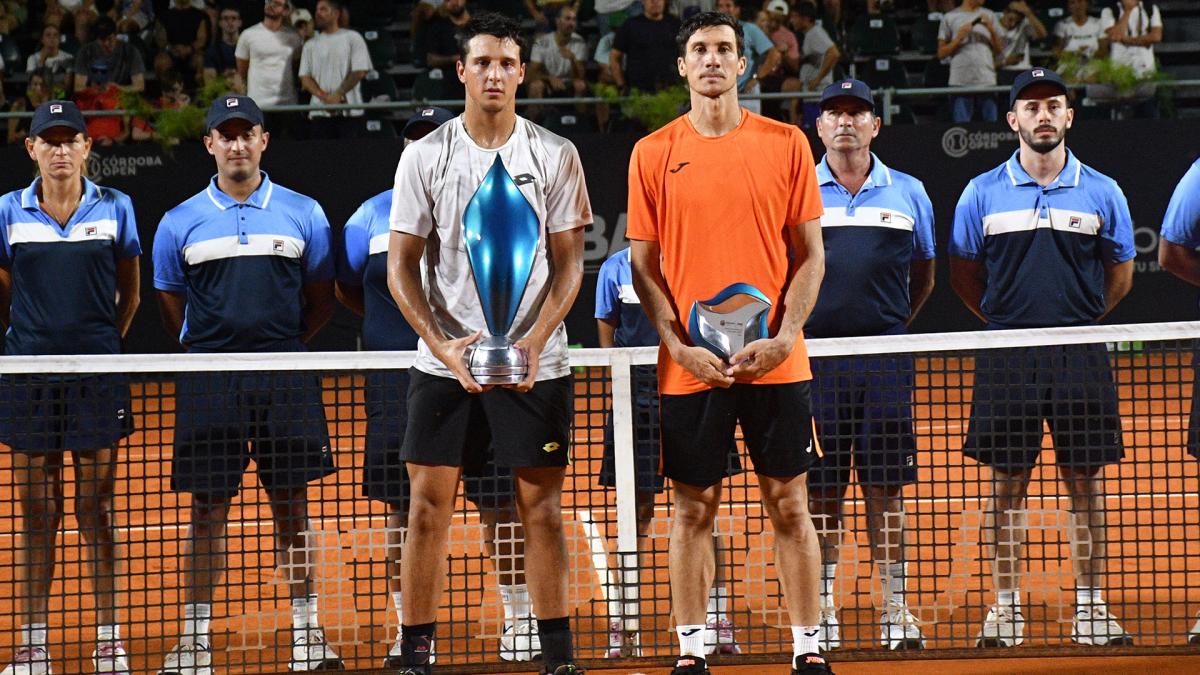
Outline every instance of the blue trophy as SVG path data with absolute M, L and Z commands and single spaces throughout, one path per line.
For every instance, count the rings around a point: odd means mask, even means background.
M 725 288 L 712 298 L 694 302 L 690 314 L 688 333 L 694 345 L 704 347 L 727 362 L 748 343 L 758 339 L 768 337 L 768 313 L 772 303 L 762 292 L 753 286 L 743 283 L 735 283 Z
M 540 224 L 537 214 L 506 169 L 498 152 L 494 162 L 465 209 L 463 217 L 463 234 L 469 262 L 487 327 L 487 335 L 466 349 L 464 358 L 474 379 L 481 384 L 514 384 L 523 381 L 528 371 L 527 355 L 515 346 L 509 335 L 531 274 L 540 236 Z

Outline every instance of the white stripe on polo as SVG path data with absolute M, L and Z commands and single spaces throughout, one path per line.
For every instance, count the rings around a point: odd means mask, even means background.
M 262 234 L 247 235 L 247 243 L 241 244 L 238 236 L 221 237 L 200 242 L 187 246 L 183 250 L 184 261 L 189 265 L 196 265 L 213 261 L 240 257 L 263 256 L 279 256 L 299 260 L 303 255 L 305 241 L 299 238 L 278 235 Z
M 846 207 L 827 207 L 821 218 L 821 227 L 878 227 L 913 232 L 915 220 L 913 216 L 894 209 L 874 207 L 859 207 L 855 209 L 853 215 L 847 215 Z
M 42 222 L 32 221 L 10 223 L 8 227 L 10 245 L 29 243 L 58 243 L 106 240 L 116 240 L 118 231 L 118 222 L 114 219 L 100 219 L 102 220 L 87 221 L 74 224 L 66 236 L 62 236 L 54 227 Z

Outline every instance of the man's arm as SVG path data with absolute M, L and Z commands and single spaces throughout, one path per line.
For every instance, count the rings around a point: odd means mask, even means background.
M 1104 266 L 1104 279 L 1105 311 L 1098 319 L 1102 318 L 1111 312 L 1114 307 L 1128 294 L 1132 287 L 1134 267 L 1134 260 L 1129 260 L 1117 263 L 1105 261 Z
M 131 83 L 130 85 L 119 87 L 124 91 L 136 93 L 142 93 L 145 89 L 145 77 L 143 73 L 139 73 L 131 76 Z
M 783 56 L 779 49 L 773 46 L 765 53 L 763 62 L 756 73 L 757 80 L 762 80 L 776 70 L 783 58 Z
M 615 331 L 617 327 L 617 321 L 613 319 L 597 319 L 597 325 L 599 345 L 602 348 L 611 348 L 615 346 Z
M 610 51 L 609 68 L 615 85 L 618 89 L 623 91 L 626 85 L 622 62 L 624 53 L 615 48 Z
M 788 228 L 791 251 L 792 270 L 783 301 L 783 313 L 780 329 L 775 337 L 752 342 L 730 358 L 731 367 L 726 372 L 731 376 L 757 378 L 773 370 L 791 354 L 815 303 L 824 273 L 824 248 L 822 238 L 820 218 L 814 218 L 798 226 Z
M 986 271 L 982 262 L 951 256 L 950 260 L 951 286 L 969 310 L 985 323 L 987 320 L 982 311 L 981 304 L 986 287 Z
M 335 294 L 337 299 L 348 309 L 360 317 L 365 316 L 364 290 L 362 286 L 347 284 L 337 281 L 335 284 Z
M 326 102 L 327 93 L 316 83 L 315 79 L 308 75 L 302 75 L 300 78 L 300 83 L 303 90 L 311 95 L 315 99 L 321 102 Z
M 359 70 L 349 72 L 335 91 L 329 93 L 327 103 L 340 103 L 345 101 L 346 94 L 352 90 L 367 74 L 368 70 Z
M 241 81 L 245 82 L 247 78 L 249 63 L 249 59 L 235 58 L 238 76 Z
M 962 48 L 973 29 L 974 24 L 970 23 L 965 23 L 959 27 L 951 39 L 947 40 L 943 38 L 939 38 L 937 52 L 937 58 L 940 60 L 948 58 L 952 56 Z
M 1163 238 L 1160 242 L 1158 257 L 1159 263 L 1164 269 L 1190 284 L 1200 286 L 1200 251 L 1175 243 Z
M 11 270 L 6 267 L 0 267 L 0 330 L 7 330 L 10 324 L 11 288 Z
M 158 303 L 162 325 L 167 333 L 176 341 L 180 340 L 183 326 L 186 307 L 186 294 L 182 292 L 158 290 L 157 295 Z
M 301 290 L 303 298 L 303 318 L 305 326 L 305 332 L 301 340 L 307 343 L 332 317 L 336 303 L 334 289 L 334 285 L 332 280 L 306 283 Z
M 935 283 L 935 258 L 923 260 L 912 260 L 910 264 L 909 277 L 910 313 L 906 325 L 910 325 L 932 293 Z
M 584 227 L 577 227 L 572 229 L 548 234 L 547 241 L 551 272 L 549 289 L 536 321 L 528 334 L 516 342 L 516 346 L 524 351 L 528 358 L 528 372 L 525 380 L 513 387 L 520 392 L 529 391 L 534 386 L 538 368 L 538 360 L 546 342 L 568 314 L 581 286 L 583 273 Z
M 814 90 L 835 65 L 840 57 L 840 52 L 836 45 L 831 45 L 826 51 L 819 71 L 809 83 L 809 89 Z
M 116 323 L 122 338 L 126 335 L 131 325 L 134 316 L 140 304 L 140 269 L 139 264 L 140 256 L 135 256 L 128 258 L 119 258 L 116 267 L 117 294 L 116 303 Z

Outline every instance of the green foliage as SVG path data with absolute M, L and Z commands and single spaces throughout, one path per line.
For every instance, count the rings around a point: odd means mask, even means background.
M 1106 85 L 1112 88 L 1118 98 L 1133 96 L 1141 85 L 1169 80 L 1169 76 L 1158 70 L 1140 77 L 1130 65 L 1116 63 L 1110 58 L 1096 58 L 1088 59 L 1081 57 L 1078 53 L 1064 52 L 1061 56 L 1056 69 L 1067 82 Z
M 119 105 L 124 109 L 132 112 L 134 116 L 149 120 L 155 129 L 155 139 L 165 148 L 169 148 L 184 140 L 198 140 L 204 133 L 204 119 L 212 100 L 231 91 L 229 84 L 224 78 L 220 77 L 202 87 L 187 105 L 175 108 L 159 108 L 155 107 L 135 92 L 122 92 Z
M 594 93 L 599 97 L 619 106 L 624 116 L 639 120 L 650 132 L 660 128 L 679 116 L 681 108 L 689 101 L 689 93 L 687 87 L 682 85 L 668 88 L 652 94 L 647 94 L 632 88 L 628 97 L 622 97 L 618 89 L 612 84 L 597 83 L 594 87 Z

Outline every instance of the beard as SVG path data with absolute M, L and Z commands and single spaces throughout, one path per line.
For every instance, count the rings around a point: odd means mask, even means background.
M 1054 135 L 1048 139 L 1037 135 L 1039 130 L 1045 131 L 1048 127 L 1036 127 L 1034 130 L 1028 130 L 1022 129 L 1019 134 L 1029 148 L 1040 154 L 1046 154 L 1057 148 L 1063 141 L 1065 137 L 1065 127 L 1062 129 L 1055 129 Z
M 464 4 L 454 9 L 448 10 L 448 14 L 452 17 L 456 18 L 461 17 L 466 10 L 466 5 Z

